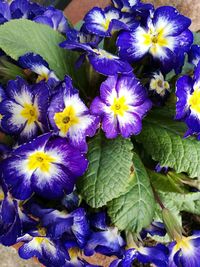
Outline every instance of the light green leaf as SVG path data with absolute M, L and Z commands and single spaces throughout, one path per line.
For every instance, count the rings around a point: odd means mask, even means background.
M 173 120 L 173 117 L 167 117 L 164 110 L 160 110 L 157 114 L 157 117 L 153 114 L 149 116 L 143 124 L 142 133 L 137 137 L 137 141 L 143 144 L 146 151 L 150 154 L 153 159 L 161 164 L 161 166 L 167 166 L 172 168 L 178 173 L 185 172 L 192 178 L 200 176 L 200 142 L 193 138 L 183 139 L 183 135 L 185 127 L 184 123 L 177 122 Z M 159 112 L 162 115 L 158 115 Z
M 143 227 L 147 227 L 151 222 L 153 218 L 154 214 L 155 203 L 153 193 L 150 185 L 149 178 L 144 166 L 136 153 L 135 152 L 133 157 L 134 179 L 130 191 L 124 194 L 108 203 L 108 213 L 113 223 L 121 230 L 127 230 L 132 231 L 138 233 L 142 230 Z
M 129 139 L 124 139 L 120 137 L 113 140 L 108 140 L 100 133 L 94 138 L 89 141 L 89 146 L 88 159 L 90 163 L 89 168 L 86 174 L 79 180 L 78 187 L 81 194 L 87 203 L 91 206 L 96 208 L 104 206 L 107 202 L 113 199 L 118 197 L 122 194 L 128 191 L 129 185 L 133 178 L 132 167 L 133 145 Z
M 59 43 L 63 42 L 66 38 L 58 32 L 46 25 L 37 23 L 29 20 L 23 19 L 19 19 L 17 20 L 12 20 L 0 26 L 0 48 L 8 55 L 15 60 L 18 60 L 18 58 L 26 53 L 31 52 L 36 53 L 40 55 L 48 62 L 51 69 L 55 71 L 56 75 L 61 79 L 63 79 L 64 75 L 69 72 L 68 67 L 69 67 L 70 53 L 59 47 Z

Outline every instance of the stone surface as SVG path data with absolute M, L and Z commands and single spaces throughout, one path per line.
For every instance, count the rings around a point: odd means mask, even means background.
M 40 267 L 40 265 L 33 262 L 35 261 L 31 260 L 26 260 L 28 261 L 19 258 L 18 253 L 16 250 L 16 249 L 9 247 L 5 247 L 0 245 L 0 266 L 3 267 Z

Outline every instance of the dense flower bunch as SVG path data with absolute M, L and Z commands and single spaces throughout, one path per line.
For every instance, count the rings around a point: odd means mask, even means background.
M 164 6 L 156 9 L 150 4 L 143 3 L 138 0 L 112 0 L 112 4 L 104 9 L 95 7 L 88 12 L 79 26 L 73 27 L 64 16 L 62 12 L 52 6 L 44 7 L 26 0 L 1 1 L 0 1 L 0 131 L 0 243 L 6 246 L 11 246 L 19 243 L 19 255 L 24 259 L 35 257 L 45 266 L 50 267 L 106 266 L 100 262 L 95 265 L 91 263 L 91 257 L 97 253 L 110 257 L 110 267 L 127 267 L 142 264 L 152 264 L 159 267 L 196 267 L 200 266 L 200 232 L 196 231 L 192 232 L 194 223 L 184 222 L 188 212 L 199 216 L 200 198 L 199 186 L 200 168 L 200 37 L 189 30 L 190 19 L 182 15 L 174 7 Z

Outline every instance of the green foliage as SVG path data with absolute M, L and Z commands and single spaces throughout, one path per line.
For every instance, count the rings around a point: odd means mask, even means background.
M 151 222 L 153 218 L 154 214 L 154 210 L 155 204 L 153 193 L 150 185 L 149 178 L 144 166 L 136 153 L 134 153 L 133 158 L 134 176 L 134 180 L 133 180 L 131 189 L 126 193 L 108 203 L 108 213 L 110 216 L 113 223 L 121 230 L 127 230 L 138 233 L 142 230 L 143 227 L 147 227 Z
M 133 145 L 129 139 L 124 139 L 120 137 L 116 139 L 112 140 L 105 139 L 105 138 L 101 132 L 94 138 L 89 141 L 89 146 L 88 159 L 90 163 L 89 168 L 86 174 L 79 180 L 78 187 L 81 194 L 87 203 L 91 206 L 95 208 L 101 207 L 105 205 L 109 201 L 113 199 L 118 197 L 128 191 L 130 184 L 133 179 L 133 174 L 132 169 Z
M 18 60 L 18 58 L 26 53 L 31 52 L 36 53 L 40 55 L 48 62 L 51 69 L 54 70 L 57 76 L 62 79 L 66 73 L 69 73 L 70 59 L 70 55 L 63 49 L 59 48 L 59 43 L 65 40 L 65 37 L 53 29 L 46 25 L 36 23 L 32 21 L 24 19 L 19 19 L 17 20 L 12 20 L 0 26 L 0 48 L 8 55 L 15 60 Z
M 192 138 L 183 139 L 183 135 L 185 127 L 186 126 L 182 123 L 174 121 L 170 114 L 171 110 L 167 116 L 166 110 L 162 109 L 155 112 L 150 115 L 143 124 L 143 129 L 141 134 L 136 138 L 138 142 L 142 143 L 149 155 L 150 154 L 153 159 L 161 164 L 161 166 L 167 166 L 172 168 L 178 173 L 185 172 L 192 178 L 200 176 L 200 142 Z

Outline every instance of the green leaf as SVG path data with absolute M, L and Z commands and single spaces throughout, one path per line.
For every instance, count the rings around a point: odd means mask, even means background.
M 138 233 L 142 230 L 143 227 L 147 227 L 151 222 L 153 218 L 154 214 L 155 203 L 153 193 L 150 184 L 148 175 L 145 168 L 138 155 L 134 152 L 133 160 L 134 176 L 134 180 L 133 180 L 131 189 L 126 193 L 108 203 L 108 213 L 113 223 L 121 230 L 127 230 Z
M 142 143 L 146 150 L 148 154 L 150 154 L 153 159 L 161 164 L 161 166 L 167 166 L 174 169 L 178 173 L 182 172 L 186 172 L 188 176 L 192 178 L 200 176 L 200 142 L 193 138 L 183 139 L 183 135 L 185 127 L 184 123 L 176 122 L 170 117 L 166 115 L 164 110 L 160 110 L 155 117 L 155 113 L 151 115 L 144 121 L 142 133 L 136 138 L 138 142 Z M 160 113 L 162 115 L 157 115 Z
M 113 140 L 109 140 L 104 137 L 102 133 L 100 133 L 94 138 L 89 141 L 88 159 L 90 163 L 89 168 L 86 174 L 79 180 L 78 184 L 78 188 L 82 196 L 89 205 L 96 208 L 104 206 L 107 202 L 113 199 L 118 197 L 129 189 L 129 184 L 133 178 L 132 167 L 133 145 L 129 139 L 124 139 L 120 137 Z
M 19 19 L 17 20 L 12 20 L 0 26 L 0 48 L 8 55 L 15 60 L 18 60 L 18 58 L 26 53 L 31 52 L 36 53 L 40 55 L 48 62 L 51 69 L 55 71 L 56 75 L 61 79 L 63 79 L 64 75 L 69 72 L 68 68 L 70 63 L 70 53 L 59 47 L 59 43 L 63 42 L 66 38 L 59 33 L 48 26 L 24 19 Z

